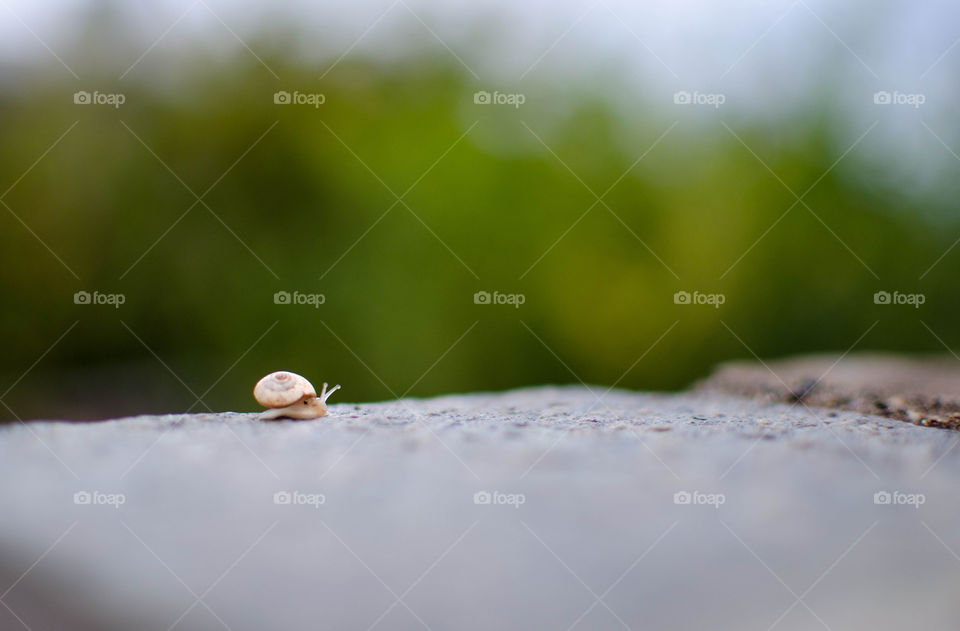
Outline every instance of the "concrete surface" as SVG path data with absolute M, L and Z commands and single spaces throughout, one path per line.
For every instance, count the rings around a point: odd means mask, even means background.
M 843 411 L 829 411 L 704 393 L 664 395 L 565 387 L 359 405 L 333 404 L 331 417 L 317 421 L 260 422 L 251 414 L 175 415 L 79 424 L 40 422 L 0 426 L 0 629 L 234 629 L 738 629 L 953 629 L 960 618 L 960 493 L 960 433 Z
M 859 353 L 850 355 L 817 354 L 764 362 L 746 361 L 731 362 L 720 365 L 711 376 L 698 385 L 701 391 L 733 394 L 774 402 L 796 402 L 802 400 L 806 405 L 848 410 L 877 415 L 931 427 L 960 429 L 960 359 L 950 356 L 910 356 L 875 353 Z

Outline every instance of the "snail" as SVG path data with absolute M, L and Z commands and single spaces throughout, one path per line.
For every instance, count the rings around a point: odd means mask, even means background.
M 323 383 L 322 391 L 318 397 L 314 386 L 305 378 L 292 372 L 278 371 L 270 374 L 259 380 L 254 389 L 254 396 L 258 403 L 269 409 L 259 417 L 264 420 L 282 418 L 305 420 L 323 417 L 328 414 L 326 400 L 342 386 L 338 385 L 327 391 L 328 383 Z

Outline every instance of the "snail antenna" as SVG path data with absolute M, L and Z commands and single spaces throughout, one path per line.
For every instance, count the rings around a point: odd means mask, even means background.
M 328 398 L 337 390 L 342 387 L 338 384 L 328 391 L 327 389 L 328 385 L 327 383 L 323 383 L 322 391 L 319 398 L 324 404 Z

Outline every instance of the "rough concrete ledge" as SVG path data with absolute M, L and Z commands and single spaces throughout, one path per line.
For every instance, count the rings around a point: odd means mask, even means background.
M 960 565 L 948 549 L 960 551 L 957 434 L 850 411 L 826 410 L 706 392 L 670 395 L 569 387 L 546 388 L 332 407 L 330 417 L 316 421 L 263 422 L 242 413 L 146 416 L 95 423 L 38 422 L 0 427 L 0 602 L 0 629 L 342 629 L 637 628 L 804 629 L 825 623 L 835 629 L 950 628 L 960 613 L 955 601 Z
M 698 386 L 701 391 L 726 393 L 769 401 L 856 411 L 930 427 L 960 429 L 960 361 L 953 357 L 931 356 L 910 357 L 872 353 L 853 355 L 811 355 L 770 362 L 733 362 L 722 365 Z

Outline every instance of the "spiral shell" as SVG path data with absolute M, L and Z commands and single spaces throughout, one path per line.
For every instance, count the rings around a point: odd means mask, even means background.
M 312 384 L 305 378 L 295 373 L 284 371 L 277 371 L 262 378 L 256 385 L 254 389 L 254 397 L 262 406 L 270 408 L 282 408 L 312 397 L 316 397 L 316 391 Z

